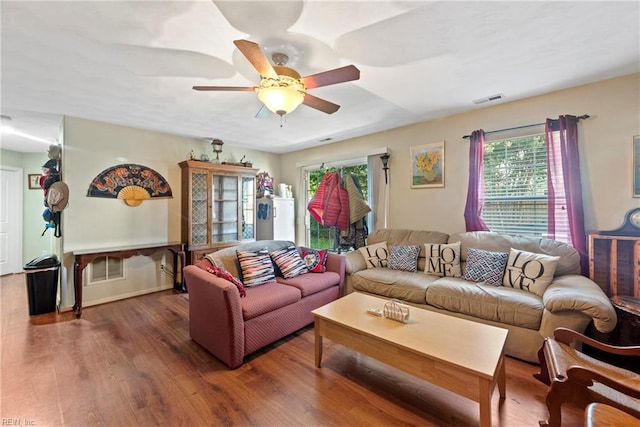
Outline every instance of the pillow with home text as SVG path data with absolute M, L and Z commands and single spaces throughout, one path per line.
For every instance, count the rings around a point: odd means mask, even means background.
M 457 242 L 449 244 L 425 244 L 426 258 L 425 268 L 424 273 L 445 277 L 461 277 L 460 252 L 460 242 Z

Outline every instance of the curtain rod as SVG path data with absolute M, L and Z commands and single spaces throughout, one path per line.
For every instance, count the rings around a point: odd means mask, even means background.
M 502 132 L 506 131 L 522 129 L 525 128 L 538 126 L 545 125 L 545 122 L 541 123 L 538 123 L 520 126 L 502 129 L 490 131 L 485 132 L 485 135 L 490 134 Z M 578 121 L 582 119 L 587 119 L 591 116 L 585 114 L 581 116 L 576 117 Z M 470 135 L 465 135 L 464 134 L 463 139 L 468 139 L 472 136 Z

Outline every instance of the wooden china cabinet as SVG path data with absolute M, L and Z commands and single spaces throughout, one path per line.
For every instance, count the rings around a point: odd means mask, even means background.
M 193 160 L 189 160 L 179 163 L 182 170 L 182 208 L 181 233 L 185 248 L 188 264 L 196 263 L 208 253 L 243 242 L 255 240 L 256 208 L 255 179 L 258 169 L 224 164 L 217 164 Z

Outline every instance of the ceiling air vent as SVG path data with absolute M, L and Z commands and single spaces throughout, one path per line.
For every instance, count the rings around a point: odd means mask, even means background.
M 495 101 L 504 98 L 504 94 L 496 94 L 487 97 L 476 99 L 472 101 L 475 104 L 481 104 L 483 103 Z

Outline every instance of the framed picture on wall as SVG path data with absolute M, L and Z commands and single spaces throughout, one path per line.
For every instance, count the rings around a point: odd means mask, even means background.
M 411 163 L 411 188 L 425 188 L 444 187 L 445 161 L 445 141 L 414 146 L 410 147 Z
M 41 175 L 42 174 L 28 174 L 28 188 L 31 189 L 41 189 L 39 182 Z
M 636 135 L 633 139 L 633 150 L 632 154 L 633 164 L 633 197 L 640 198 L 640 135 Z

